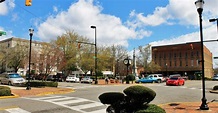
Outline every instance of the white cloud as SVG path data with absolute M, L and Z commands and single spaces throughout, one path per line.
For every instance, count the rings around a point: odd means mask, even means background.
M 0 3 L 0 15 L 6 15 L 8 11 L 8 8 L 6 2 L 2 2 L 4 3 Z
M 53 6 L 53 10 L 54 12 L 58 12 L 58 8 L 55 6 Z
M 92 25 L 96 25 L 97 31 L 97 40 L 98 44 L 107 45 L 111 45 L 113 44 L 118 45 L 123 45 L 128 46 L 127 39 L 134 38 L 141 38 L 145 36 L 150 36 L 151 32 L 152 31 L 141 30 L 137 31 L 136 32 L 134 28 L 129 28 L 122 23 L 121 19 L 112 15 L 104 14 L 101 13 L 102 9 L 102 7 L 97 5 L 94 5 L 92 0 L 79 0 L 78 2 L 71 5 L 67 11 L 63 11 L 54 16 L 50 16 L 46 21 L 40 24 L 39 24 L 37 33 L 38 37 L 45 41 L 50 41 L 48 40 L 54 39 L 58 36 L 59 36 L 66 32 L 66 31 L 73 30 L 79 34 L 88 37 L 92 41 L 94 41 L 94 31 L 89 27 Z

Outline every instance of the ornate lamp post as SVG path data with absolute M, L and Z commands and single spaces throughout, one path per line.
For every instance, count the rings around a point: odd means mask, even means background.
M 127 67 L 127 71 L 126 80 L 126 84 L 129 84 L 128 72 L 128 68 L 131 64 L 131 60 L 127 55 L 127 59 L 126 57 L 123 62 L 124 62 L 124 63 Z
M 167 65 L 169 65 L 167 63 L 165 64 L 166 68 L 166 74 L 168 77 L 168 72 L 167 67 L 168 69 Z
M 30 81 L 30 77 L 31 69 L 30 64 L 31 66 L 31 50 L 32 38 L 34 30 L 35 29 L 31 28 L 29 29 L 30 41 L 29 54 L 29 70 L 28 74 L 29 72 L 28 77 L 28 81 L 26 90 L 31 90 Z
M 204 47 L 203 42 L 203 38 L 202 23 L 202 16 L 204 1 L 202 0 L 197 0 L 195 3 L 197 9 L 198 15 L 199 13 L 200 28 L 200 37 L 201 41 L 200 39 L 201 43 L 201 52 L 202 60 L 201 58 L 202 68 L 202 87 L 203 91 L 202 89 L 203 96 L 201 100 L 202 100 L 202 103 L 200 107 L 201 110 L 209 110 L 209 108 L 207 104 L 207 100 L 205 96 L 205 80 L 204 65 L 204 52 L 203 45 Z
M 92 29 L 95 29 L 95 44 L 94 42 L 95 48 L 95 84 L 98 84 L 97 77 L 97 46 L 96 33 L 96 26 L 91 26 Z

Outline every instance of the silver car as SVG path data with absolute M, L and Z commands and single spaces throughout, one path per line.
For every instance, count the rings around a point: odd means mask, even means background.
M 92 83 L 93 81 L 93 79 L 91 77 L 87 76 L 86 76 L 81 79 L 81 83 Z
M 212 80 L 217 81 L 218 81 L 218 75 L 214 75 L 212 79 Z
M 27 81 L 25 79 L 18 74 L 16 73 L 4 73 L 6 74 L 1 74 L 0 81 L 1 84 L 16 85 L 22 85 Z

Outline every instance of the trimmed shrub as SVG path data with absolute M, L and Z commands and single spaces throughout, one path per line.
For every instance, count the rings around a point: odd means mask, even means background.
M 30 83 L 31 87 L 46 87 L 44 86 L 51 87 L 57 87 L 58 86 L 58 82 L 51 82 L 37 81 L 31 81 Z M 27 86 L 27 83 L 26 84 Z
M 106 104 L 112 104 L 116 102 L 124 100 L 124 94 L 119 92 L 106 92 L 108 93 L 104 93 L 102 94 L 98 97 L 101 102 L 101 103 Z
M 45 86 L 50 87 L 57 87 L 58 86 L 58 82 L 45 82 Z
M 149 105 L 145 105 L 144 107 L 134 113 L 166 113 L 166 111 L 162 108 L 154 104 L 147 104 Z
M 213 90 L 218 90 L 218 85 L 217 85 L 213 87 Z
M 136 86 L 131 86 L 123 90 L 125 91 L 123 91 L 127 96 L 128 97 L 129 97 L 131 102 L 135 103 L 133 104 L 141 105 L 145 103 L 146 104 L 150 103 L 155 97 L 156 95 L 155 91 L 154 91 L 151 89 L 147 87 L 139 85 L 134 85 Z
M 8 87 L 4 86 L 0 86 L 0 96 L 11 96 L 11 89 Z

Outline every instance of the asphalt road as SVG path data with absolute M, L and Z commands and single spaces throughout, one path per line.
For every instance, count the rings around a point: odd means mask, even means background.
M 22 111 L 22 113 L 61 113 L 98 113 L 105 112 L 106 106 L 100 103 L 98 99 L 99 95 L 105 92 L 122 92 L 126 88 L 134 84 L 109 85 L 93 85 L 89 84 L 71 83 L 67 83 L 63 82 L 59 83 L 59 87 L 65 87 L 75 89 L 75 92 L 67 94 L 52 95 L 46 96 L 42 96 L 19 98 L 4 99 L 0 99 L 0 113 L 14 113 Z M 139 84 L 150 88 L 154 90 L 157 94 L 155 98 L 151 103 L 156 104 L 162 104 L 172 102 L 200 102 L 202 97 L 201 81 L 186 81 L 185 86 L 166 86 L 165 83 L 155 84 L 157 83 L 151 84 Z M 206 81 L 206 97 L 208 102 L 214 99 L 218 100 L 218 94 L 209 93 L 213 86 L 218 85 L 218 81 Z

